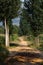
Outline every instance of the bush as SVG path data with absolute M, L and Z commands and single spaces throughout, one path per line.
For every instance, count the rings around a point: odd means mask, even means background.
M 19 40 L 18 39 L 18 35 L 16 34 L 14 34 L 10 36 L 10 40 L 13 41 Z
M 0 44 L 6 45 L 5 44 L 5 37 L 4 36 L 0 36 Z
M 27 41 L 33 41 L 34 40 L 34 36 L 30 35 L 31 36 L 27 36 Z
M 9 51 L 6 49 L 7 48 L 2 45 L 0 45 L 0 63 L 3 62 L 4 62 L 4 60 L 8 57 Z

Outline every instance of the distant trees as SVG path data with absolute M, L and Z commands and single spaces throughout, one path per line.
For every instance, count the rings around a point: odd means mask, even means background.
M 4 34 L 4 30 L 3 26 L 0 26 L 0 34 Z
M 40 1 L 38 0 L 38 1 L 35 1 L 35 0 L 29 0 L 29 1 L 27 1 L 25 0 L 24 6 L 26 7 L 24 8 L 25 10 L 23 11 L 28 12 L 25 15 L 28 16 L 27 20 L 28 20 L 28 22 L 30 22 L 30 24 L 33 32 L 33 34 L 35 36 L 39 35 L 41 32 L 43 27 L 43 22 L 42 22 L 43 21 L 42 18 L 43 18 L 43 14 L 42 14 L 43 12 L 40 9 L 43 9 L 41 8 L 42 2 L 41 0 Z M 41 2 L 40 2 L 41 1 Z M 37 4 L 37 5 L 36 5 Z
M 31 33 L 30 20 L 29 13 L 27 11 L 27 6 L 25 10 L 25 3 L 27 1 L 23 0 L 26 1 L 24 2 L 24 6 L 22 10 L 20 21 L 20 34 L 23 35 L 29 35 L 33 33 Z M 28 4 L 28 6 L 29 6 L 29 5 Z
M 9 44 L 9 26 L 8 25 L 9 21 L 17 16 L 17 12 L 20 6 L 20 0 L 0 0 L 0 21 L 4 21 L 3 22 L 5 25 L 5 34 L 6 32 L 5 40 L 6 38 L 5 43 L 7 44 L 5 44 L 8 48 Z
M 20 34 L 23 35 L 30 35 L 31 33 L 31 29 L 29 21 L 28 23 L 27 20 L 23 17 L 21 17 L 20 24 Z
M 24 7 L 23 12 L 25 13 L 22 13 L 22 17 L 23 15 L 24 19 L 28 20 L 27 21 L 29 25 L 30 23 L 31 31 L 37 40 L 39 41 L 39 39 L 37 38 L 39 35 L 40 34 L 43 32 L 43 0 L 24 0 Z M 26 23 L 26 25 L 27 25 L 27 24 Z M 25 29 L 24 30 L 25 32 Z
M 15 25 L 13 25 L 12 34 L 18 34 L 19 30 L 19 26 Z

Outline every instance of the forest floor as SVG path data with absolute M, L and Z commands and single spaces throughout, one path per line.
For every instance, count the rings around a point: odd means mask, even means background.
M 12 47 L 8 48 L 8 49 L 10 53 L 9 52 L 9 57 L 5 60 L 5 64 L 8 65 L 43 65 L 43 51 L 40 51 L 34 48 L 28 47 L 27 42 L 22 39 L 24 38 L 20 38 L 21 41 L 20 46 L 14 47 Z
M 35 49 L 28 47 L 17 47 L 13 48 L 9 48 L 10 53 L 9 56 L 5 61 L 6 65 L 43 65 L 43 56 L 42 52 L 36 49 Z

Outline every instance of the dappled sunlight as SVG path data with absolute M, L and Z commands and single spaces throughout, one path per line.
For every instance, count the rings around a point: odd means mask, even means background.
M 42 62 L 43 64 L 43 56 L 41 52 L 41 51 L 38 50 L 33 48 L 28 47 L 24 47 L 18 46 L 17 47 L 13 47 L 9 48 L 11 47 L 8 48 L 9 52 L 9 56 L 5 59 L 4 64 L 7 65 L 41 65 Z
M 40 58 L 31 58 L 31 57 L 25 57 L 25 56 L 14 56 L 9 58 L 9 59 L 8 58 L 6 62 L 8 65 L 10 64 L 11 65 L 13 64 L 19 65 L 20 62 L 20 65 L 22 65 L 22 63 L 24 63 L 24 65 L 25 65 L 26 62 L 26 65 L 30 65 L 31 62 L 31 65 L 34 64 L 35 65 L 36 63 L 39 63 L 38 65 L 43 62 L 43 59 Z M 28 64 L 27 64 L 28 63 Z
M 42 62 L 43 64 L 43 56 L 42 56 L 40 51 L 32 48 L 26 47 L 17 47 L 9 49 L 11 55 L 9 55 L 9 56 L 5 61 L 6 64 L 9 65 L 41 65 Z
M 43 0 L 0 0 L 0 23 L 1 21 L 0 26 L 0 65 L 43 65 Z
M 40 62 L 38 63 L 43 62 L 43 59 L 39 58 L 34 58 L 28 57 L 20 56 L 19 56 L 12 57 L 18 61 L 23 62 L 29 62 L 33 63 Z
M 30 52 L 35 53 L 40 53 L 41 55 L 41 52 L 39 50 L 28 47 L 19 47 L 11 48 L 11 47 L 7 50 L 12 51 L 23 52 Z M 38 52 L 36 52 L 36 51 L 37 51 Z
M 35 63 L 37 62 L 41 63 L 39 62 L 43 62 L 43 59 L 39 58 L 35 58 L 31 60 L 31 61 Z

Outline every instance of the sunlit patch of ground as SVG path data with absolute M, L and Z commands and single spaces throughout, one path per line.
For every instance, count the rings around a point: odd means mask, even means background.
M 39 63 L 38 65 L 43 62 L 43 59 L 40 58 L 25 57 L 25 56 L 14 56 L 9 58 L 9 59 L 8 58 L 6 63 L 8 63 L 8 65 L 12 65 L 13 64 L 19 65 L 20 62 L 20 65 L 22 65 L 22 63 L 24 63 L 24 65 L 25 65 L 26 62 L 26 65 L 30 65 L 31 62 L 31 65 L 35 65 L 35 64 L 37 65 L 36 63 Z M 28 63 L 28 64 L 27 64 Z
M 27 57 L 17 56 L 12 58 L 16 59 L 18 61 L 25 62 L 29 62 L 34 63 L 39 62 L 43 62 L 43 59 L 39 58 L 35 58 Z
M 43 57 L 40 51 L 29 47 L 17 47 L 15 48 L 11 48 L 9 49 L 10 53 L 9 57 L 5 60 L 6 65 L 43 65 L 40 63 L 43 63 Z
M 21 46 L 12 47 L 8 48 L 9 52 L 10 52 L 9 56 L 5 61 L 5 65 L 43 65 L 43 52 L 40 52 L 39 50 L 28 47 L 26 46 L 28 46 L 26 41 L 25 41 L 23 37 L 19 39 L 20 41 L 20 43 L 17 43 Z M 29 41 L 29 43 L 30 43 L 30 42 Z

